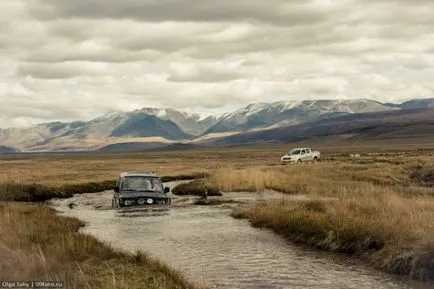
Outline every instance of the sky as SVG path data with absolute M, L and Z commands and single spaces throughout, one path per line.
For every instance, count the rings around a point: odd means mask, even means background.
M 239 0 L 233 1 L 219 0 L 0 0 L 0 127 L 20 126 L 49 121 L 88 120 L 112 110 L 131 110 L 143 107 L 170 107 L 189 112 L 203 113 L 222 112 L 243 106 L 248 103 L 279 100 L 344 99 L 366 98 L 387 102 L 398 102 L 408 99 L 434 97 L 434 0 Z

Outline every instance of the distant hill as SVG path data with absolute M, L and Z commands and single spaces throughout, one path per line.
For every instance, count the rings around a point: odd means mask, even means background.
M 327 123 L 341 116 L 351 122 L 364 118 L 363 114 L 370 113 L 404 112 L 408 110 L 433 108 L 434 104 L 434 98 L 407 101 L 401 104 L 382 103 L 377 101 L 364 99 L 354 100 L 323 100 L 285 101 L 250 104 L 234 112 L 202 118 L 197 114 L 191 114 L 168 108 L 145 108 L 128 112 L 114 111 L 87 121 L 63 122 L 54 122 L 25 127 L 0 129 L 0 145 L 26 152 L 63 151 L 92 151 L 100 149 L 126 149 L 131 150 L 134 146 L 138 149 L 163 147 L 172 142 L 202 144 L 224 142 L 239 138 L 249 138 L 254 135 L 271 134 L 272 139 L 273 130 L 290 126 L 299 128 L 312 123 Z M 156 138 L 160 141 L 143 141 L 142 138 Z M 226 138 L 230 134 L 233 138 Z M 147 144 L 137 144 L 143 142 Z
M 12 153 L 16 153 L 20 151 L 14 148 L 1 145 L 0 146 L 0 154 Z
M 189 132 L 193 131 L 198 134 L 202 133 L 207 129 L 207 125 L 213 125 L 213 118 L 202 119 L 197 115 L 191 115 L 184 113 L 178 112 L 172 109 L 158 109 L 146 108 L 141 110 L 137 110 L 130 112 L 111 112 L 87 122 L 72 122 L 68 123 L 60 122 L 55 122 L 30 126 L 32 127 L 0 129 L 0 144 L 13 147 L 17 147 L 25 151 L 52 151 L 69 149 L 72 150 L 93 150 L 107 143 L 112 143 L 112 139 L 123 138 L 131 138 L 134 143 L 134 138 L 151 137 L 161 137 L 170 140 L 175 140 L 190 139 L 192 136 Z
M 158 148 L 159 148 L 167 146 L 167 144 L 156 142 L 129 142 L 125 143 L 118 143 L 105 146 L 98 149 L 96 150 L 99 152 L 124 152 L 145 151 Z
M 400 108 L 405 110 L 408 109 L 417 109 L 430 108 L 434 108 L 434 98 L 430 98 L 432 99 L 417 99 L 405 102 L 399 105 Z
M 206 133 L 213 133 L 233 131 L 246 131 L 259 128 L 267 128 L 273 126 L 281 126 L 290 125 L 330 118 L 341 115 L 396 110 L 400 109 L 376 101 L 368 100 L 316 100 L 314 101 L 284 101 L 280 102 L 251 104 L 242 109 L 230 114 L 223 115 L 220 120 L 206 131 Z
M 348 115 L 312 122 L 266 130 L 255 132 L 247 132 L 210 141 L 214 145 L 235 145 L 265 143 L 282 143 L 298 141 L 306 139 L 325 136 L 342 135 L 353 135 L 352 139 L 387 139 L 417 137 L 434 137 L 434 109 L 419 109 L 415 110 L 404 110 L 384 112 Z
M 128 152 L 151 151 L 168 151 L 185 150 L 203 148 L 204 146 L 199 145 L 191 143 L 177 143 L 171 144 L 155 142 L 128 142 L 126 143 L 120 143 L 108 145 L 98 149 L 95 151 L 102 152 Z
M 154 115 L 138 114 L 131 117 L 124 123 L 119 126 L 113 130 L 110 136 L 113 137 L 154 137 L 158 136 L 166 138 L 175 140 L 182 139 L 186 139 L 192 136 L 182 131 L 176 124 L 171 121 L 167 120 L 163 120 Z

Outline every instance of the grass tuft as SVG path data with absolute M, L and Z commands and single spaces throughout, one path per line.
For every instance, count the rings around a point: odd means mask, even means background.
M 75 194 L 94 193 L 112 189 L 115 185 L 115 181 L 102 181 L 101 183 L 93 182 L 78 184 L 69 184 L 58 187 L 54 187 L 40 184 L 22 184 L 11 182 L 0 184 L 0 201 L 34 202 L 43 202 L 55 198 L 70 198 Z
M 211 186 L 208 184 L 203 180 L 196 180 L 194 181 L 189 183 L 183 184 L 181 184 L 173 188 L 172 193 L 175 195 L 184 195 L 205 196 L 206 191 L 208 195 L 209 196 L 222 196 L 222 195 L 219 190 L 215 187 Z
M 230 200 L 212 199 L 203 199 L 203 198 L 198 200 L 193 204 L 201 206 L 214 206 L 228 204 L 237 204 L 241 203 L 235 200 Z
M 424 184 L 428 186 L 434 186 L 434 168 L 421 168 L 411 173 L 410 178 L 415 181 L 419 183 Z

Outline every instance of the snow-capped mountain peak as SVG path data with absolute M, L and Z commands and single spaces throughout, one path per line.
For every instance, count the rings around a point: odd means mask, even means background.
M 182 112 L 172 108 L 144 108 L 128 112 L 118 111 L 111 111 L 90 121 L 62 122 L 55 122 L 37 125 L 25 128 L 18 128 L 0 129 L 0 145 L 26 151 L 56 150 L 76 148 L 81 149 L 114 141 L 114 139 L 157 137 L 163 137 L 170 140 L 183 140 L 208 135 L 221 135 L 226 133 L 259 130 L 274 127 L 285 126 L 328 119 L 338 116 L 395 110 L 420 109 L 434 107 L 434 99 L 411 100 L 401 104 L 384 104 L 375 100 L 361 99 L 354 100 L 293 100 L 268 103 L 252 103 L 233 112 L 225 113 L 221 115 L 202 115 L 186 112 Z
M 281 112 L 286 111 L 295 107 L 296 106 L 301 104 L 301 101 L 292 100 L 290 101 L 280 101 L 271 103 L 271 107 L 275 109 L 279 112 Z
M 111 111 L 101 116 L 94 119 L 94 121 L 103 121 L 120 116 L 121 115 L 125 113 L 121 111 Z
M 215 133 L 231 131 L 246 131 L 254 129 L 266 128 L 271 126 L 293 124 L 303 122 L 315 121 L 321 118 L 326 118 L 346 114 L 362 113 L 395 110 L 396 108 L 383 104 L 373 100 L 330 100 L 282 101 L 270 103 L 262 103 L 250 104 L 245 107 L 225 116 L 217 122 L 214 126 L 207 130 L 207 133 Z
M 263 110 L 268 108 L 271 105 L 268 103 L 252 103 L 254 104 L 250 104 L 245 107 L 244 110 L 246 114 L 247 115 L 251 115 L 259 112 Z

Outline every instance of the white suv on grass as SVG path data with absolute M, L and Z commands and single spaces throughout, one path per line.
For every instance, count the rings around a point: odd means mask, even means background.
M 321 157 L 321 155 L 319 151 L 313 151 L 309 148 L 295 148 L 283 156 L 281 158 L 281 164 L 283 165 L 289 163 L 296 163 L 311 162 L 315 162 L 320 161 Z

